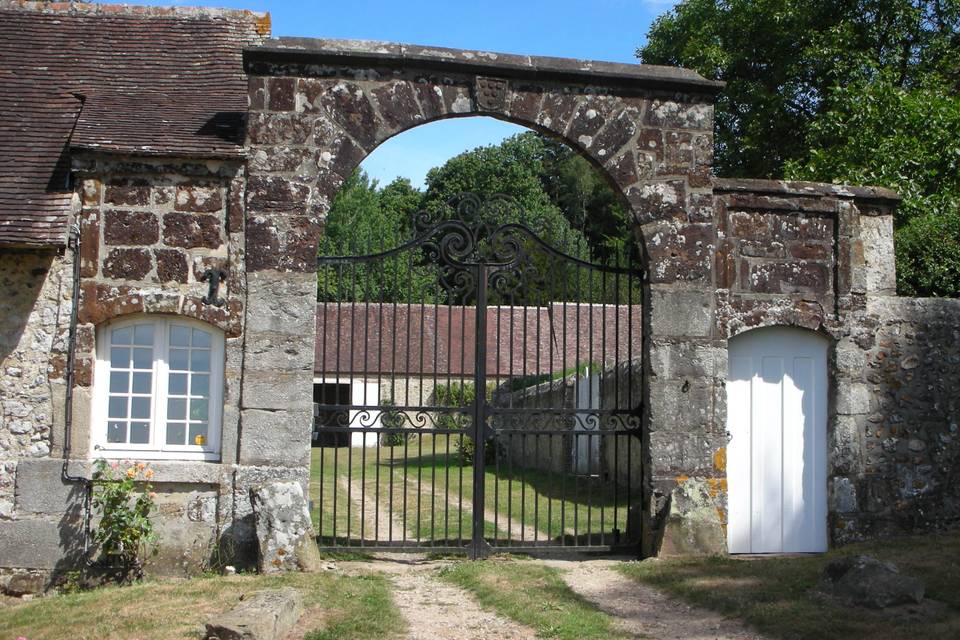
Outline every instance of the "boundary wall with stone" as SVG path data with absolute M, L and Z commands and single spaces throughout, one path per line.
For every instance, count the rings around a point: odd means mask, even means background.
M 316 331 L 315 254 L 329 204 L 345 178 L 381 141 L 414 126 L 447 117 L 488 114 L 561 138 L 600 169 L 628 207 L 647 262 L 643 304 L 643 511 L 644 553 L 726 551 L 726 342 L 754 326 L 790 325 L 820 332 L 830 339 L 829 443 L 830 524 L 833 543 L 955 524 L 957 516 L 956 469 L 957 302 L 895 298 L 891 217 L 898 198 L 887 190 L 802 183 L 713 179 L 713 99 L 720 86 L 682 70 L 371 43 L 279 38 L 244 54 L 250 93 L 245 158 L 160 160 L 90 151 L 71 156 L 76 188 L 72 204 L 82 243 L 70 476 L 89 476 L 91 387 L 97 324 L 141 312 L 187 315 L 221 328 L 226 338 L 222 454 L 220 462 L 154 462 L 163 552 L 154 570 L 193 572 L 213 561 L 251 561 L 258 553 L 249 489 L 269 481 L 308 482 Z M 72 253 L 0 251 L 0 278 L 5 292 L 0 339 L 0 567 L 51 571 L 69 568 L 82 549 L 83 504 L 76 484 L 62 482 Z M 208 267 L 224 267 L 230 275 L 220 288 L 222 307 L 203 303 L 208 287 L 199 277 Z

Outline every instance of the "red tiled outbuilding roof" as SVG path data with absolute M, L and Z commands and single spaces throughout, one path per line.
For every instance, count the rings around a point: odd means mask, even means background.
M 36 245 L 63 244 L 71 197 L 67 186 L 70 148 L 95 149 L 140 155 L 160 155 L 193 158 L 226 158 L 242 156 L 243 115 L 247 107 L 246 79 L 242 66 L 242 48 L 262 41 L 269 31 L 269 16 L 243 11 L 83 4 L 0 1 L 0 245 Z

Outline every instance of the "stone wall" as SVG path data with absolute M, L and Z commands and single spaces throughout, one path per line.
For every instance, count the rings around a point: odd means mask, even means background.
M 848 397 L 838 409 L 838 433 L 844 436 L 834 440 L 835 475 L 831 479 L 831 525 L 833 541 L 842 543 L 876 537 L 943 529 L 960 525 L 960 393 L 960 300 L 881 297 L 870 300 L 861 330 L 848 354 L 856 383 Z
M 246 493 L 235 510 L 234 480 L 245 476 L 235 468 L 239 434 L 239 389 L 245 284 L 243 260 L 243 167 L 237 162 L 154 161 L 92 156 L 74 156 L 77 191 L 74 200 L 81 238 L 80 286 L 70 463 L 64 466 L 67 345 L 73 288 L 72 254 L 9 252 L 0 253 L 0 278 L 4 291 L 0 340 L 2 408 L 0 420 L 0 531 L 0 566 L 62 571 L 74 567 L 82 552 L 85 482 L 91 475 L 90 422 L 97 326 L 114 318 L 137 313 L 166 313 L 193 317 L 218 327 L 227 335 L 221 463 L 153 462 L 161 552 L 152 569 L 164 573 L 194 573 L 216 559 L 218 533 L 233 530 L 235 512 L 250 508 Z M 205 270 L 212 267 L 226 268 L 230 275 L 219 287 L 220 306 L 204 303 L 209 284 L 200 280 Z
M 65 349 L 65 332 L 69 322 L 71 299 L 71 258 L 52 252 L 35 253 L 0 250 L 0 289 L 5 293 L 0 299 L 0 519 L 9 519 L 15 516 L 14 495 L 18 460 L 43 458 L 51 454 L 52 432 L 56 415 L 62 417 L 64 392 L 63 385 L 51 382 L 52 360 L 59 361 Z

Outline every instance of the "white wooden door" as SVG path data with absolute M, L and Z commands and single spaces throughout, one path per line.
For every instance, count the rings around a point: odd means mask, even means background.
M 749 331 L 732 339 L 728 346 L 727 429 L 731 436 L 727 451 L 728 497 L 729 502 L 728 547 L 731 553 L 819 552 L 827 550 L 826 495 L 826 444 L 827 340 L 813 332 L 789 327 L 773 327 Z

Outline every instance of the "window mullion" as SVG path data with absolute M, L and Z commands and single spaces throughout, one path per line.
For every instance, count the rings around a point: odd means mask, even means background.
M 152 448 L 158 451 L 162 450 L 166 441 L 166 436 L 165 432 L 167 404 L 166 399 L 168 391 L 168 356 L 167 352 L 168 346 L 168 329 L 166 321 L 157 321 L 157 350 L 155 358 L 155 367 L 156 373 L 153 417 L 154 421 L 152 432 Z

